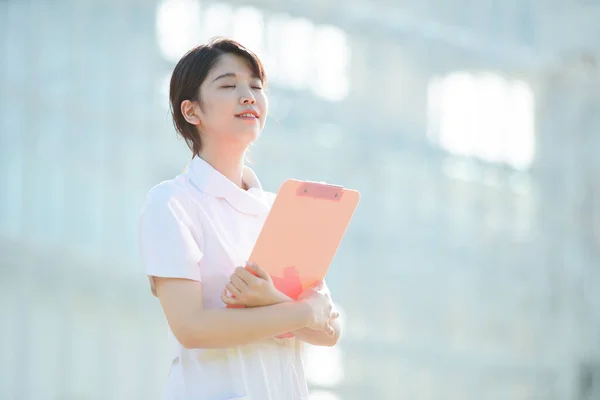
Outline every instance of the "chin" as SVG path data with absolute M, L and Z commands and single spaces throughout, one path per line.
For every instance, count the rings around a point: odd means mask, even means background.
M 244 150 L 251 146 L 259 137 L 259 133 L 255 132 L 251 132 L 245 131 L 247 132 L 241 132 L 233 136 L 229 141 L 230 145 L 239 148 L 243 148 Z
M 259 138 L 261 131 L 256 129 L 251 129 L 253 130 L 248 130 L 240 133 L 239 137 L 241 141 L 249 145 L 251 144 Z

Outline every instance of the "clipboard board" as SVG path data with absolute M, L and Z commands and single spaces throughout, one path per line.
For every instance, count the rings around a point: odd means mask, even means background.
M 284 182 L 280 188 L 250 256 L 249 261 L 258 265 L 270 275 L 277 289 L 296 301 L 301 293 L 324 279 L 357 207 L 360 197 L 358 191 L 330 184 L 290 179 Z

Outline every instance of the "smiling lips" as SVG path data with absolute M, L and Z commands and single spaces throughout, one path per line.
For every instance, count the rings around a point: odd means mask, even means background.
M 256 111 L 252 110 L 248 109 L 250 110 L 246 110 L 241 113 L 237 114 L 236 117 L 244 119 L 257 119 L 259 118 L 259 114 Z

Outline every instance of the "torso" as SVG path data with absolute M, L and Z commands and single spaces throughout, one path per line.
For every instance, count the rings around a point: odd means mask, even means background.
M 308 399 L 308 395 L 302 358 L 302 343 L 294 338 L 286 339 L 273 338 L 243 346 L 223 349 L 184 349 L 169 332 L 173 345 L 173 356 L 166 389 L 166 399 L 171 400 L 203 399 L 210 400 L 301 400 Z M 237 266 L 243 265 L 249 256 L 275 197 L 272 193 L 264 192 L 257 181 L 245 192 L 238 188 L 239 193 L 229 187 L 234 198 L 211 195 L 209 186 L 205 193 L 202 180 L 190 175 L 192 171 L 160 184 L 167 191 L 174 196 L 181 196 L 181 203 L 185 204 L 193 236 L 203 254 L 199 264 L 205 309 L 224 308 L 220 297 L 223 289 Z M 252 172 L 249 180 L 257 179 Z

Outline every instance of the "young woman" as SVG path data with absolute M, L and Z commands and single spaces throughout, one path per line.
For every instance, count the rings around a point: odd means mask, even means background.
M 255 173 L 244 164 L 246 151 L 262 132 L 267 114 L 267 100 L 264 89 L 266 82 L 264 69 L 258 57 L 235 41 L 217 38 L 210 43 L 192 49 L 175 65 L 170 84 L 170 104 L 175 127 L 194 155 L 187 171 L 152 188 L 148 194 L 140 215 L 139 228 L 140 250 L 153 294 L 159 298 L 174 345 L 166 392 L 166 399 L 188 400 L 220 400 L 241 399 L 264 400 L 292 400 L 309 399 L 301 355 L 302 342 L 327 346 L 335 345 L 340 334 L 339 315 L 333 308 L 329 292 L 324 284 L 306 292 L 299 300 L 293 301 L 275 289 L 269 276 L 258 266 L 246 262 L 276 195 L 264 191 Z M 242 308 L 226 308 L 226 304 L 246 306 Z M 277 337 L 289 332 L 293 334 L 292 338 Z

